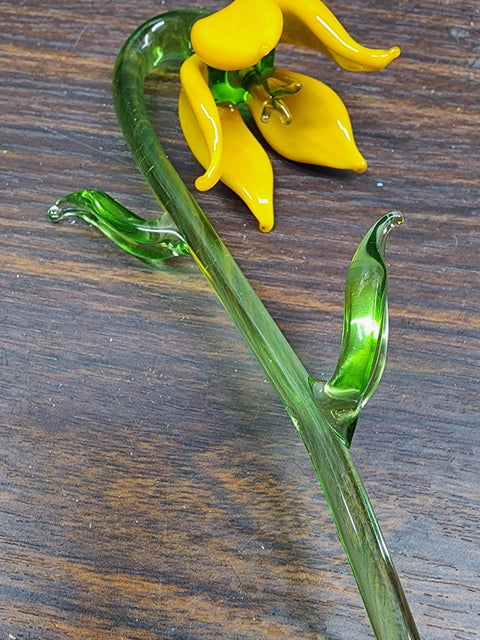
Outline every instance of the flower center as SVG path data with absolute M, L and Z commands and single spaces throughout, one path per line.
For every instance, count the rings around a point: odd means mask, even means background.
M 238 71 L 226 71 L 213 68 L 208 66 L 208 83 L 216 103 L 224 105 L 238 105 L 246 101 L 251 96 L 262 103 L 262 113 L 261 118 L 266 124 L 274 113 L 283 124 L 290 124 L 293 116 L 283 98 L 297 92 L 301 89 L 301 84 L 293 80 L 274 68 L 274 49 L 255 65 Z

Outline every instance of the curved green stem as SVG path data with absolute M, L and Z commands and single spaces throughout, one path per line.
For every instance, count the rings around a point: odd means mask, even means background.
M 399 580 L 368 498 L 348 448 L 332 427 L 326 410 L 317 403 L 306 370 L 272 319 L 168 159 L 155 134 L 147 114 L 143 93 L 144 80 L 154 68 L 180 63 L 192 52 L 189 37 L 191 25 L 206 12 L 185 10 L 165 14 L 146 23 L 129 38 L 118 57 L 113 82 L 116 111 L 124 134 L 138 165 L 161 205 L 183 237 L 190 252 L 266 373 L 304 442 L 325 494 L 376 636 L 380 640 L 418 640 L 419 636 Z

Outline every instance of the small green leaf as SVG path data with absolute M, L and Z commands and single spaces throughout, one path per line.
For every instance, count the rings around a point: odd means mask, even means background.
M 387 272 L 384 260 L 386 241 L 389 231 L 403 222 L 404 218 L 400 212 L 394 211 L 384 216 L 370 229 L 361 242 L 351 262 L 346 283 L 344 320 L 342 341 L 339 358 L 333 376 L 326 382 L 312 380 L 312 386 L 317 402 L 325 411 L 332 426 L 344 441 L 346 445 L 350 446 L 359 413 L 376 388 L 383 372 L 386 358 L 388 331 Z
M 168 258 L 189 253 L 187 243 L 174 224 L 168 213 L 164 213 L 161 217 L 154 220 L 146 220 L 136 215 L 110 196 L 102 191 L 84 189 L 70 194 L 60 199 L 48 210 L 47 215 L 52 222 L 58 222 L 69 217 L 78 217 L 93 225 L 101 231 L 120 247 L 156 268 L 160 267 L 162 261 Z

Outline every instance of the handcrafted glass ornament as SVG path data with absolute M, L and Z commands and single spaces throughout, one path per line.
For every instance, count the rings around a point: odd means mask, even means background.
M 321 2 L 309 0 L 300 4 L 292 0 L 238 0 L 213 16 L 198 10 L 176 11 L 151 19 L 132 34 L 119 54 L 114 75 L 114 101 L 121 127 L 137 163 L 165 213 L 155 221 L 144 220 L 101 191 L 81 190 L 60 199 L 48 211 L 53 222 L 75 215 L 96 226 L 122 248 L 158 268 L 164 259 L 188 253 L 195 260 L 264 370 L 306 446 L 323 489 L 375 633 L 379 640 L 420 639 L 401 585 L 372 508 L 349 450 L 359 413 L 379 382 L 385 361 L 387 342 L 387 275 L 384 259 L 387 234 L 404 219 L 400 212 L 389 212 L 370 229 L 355 253 L 347 277 L 343 336 L 339 360 L 332 376 L 326 383 L 312 379 L 263 305 L 166 156 L 148 118 L 143 93 L 145 78 L 154 70 L 177 63 L 184 87 L 180 102 L 180 113 L 189 143 L 207 168 L 198 187 L 212 186 L 220 177 L 231 182 L 232 159 L 237 151 L 247 159 L 259 151 L 248 137 L 244 140 L 235 105 L 253 99 L 254 106 L 249 105 L 258 122 L 278 121 L 270 135 L 281 147 L 283 132 L 277 132 L 298 114 L 288 100 L 301 94 L 310 81 L 291 73 L 274 70 L 273 48 L 281 37 L 289 41 L 314 44 L 348 69 L 377 69 L 398 54 L 398 49 L 368 50 L 355 43 Z M 247 44 L 232 51 L 227 71 L 218 69 L 226 44 L 230 43 L 229 20 L 247 10 L 258 12 L 241 34 Z M 225 39 L 211 51 L 206 44 L 221 25 Z M 266 231 L 274 222 L 270 211 L 254 213 Z M 213 129 L 200 121 L 198 103 L 212 115 Z M 269 179 L 269 170 L 263 160 L 253 159 L 253 164 Z M 352 168 L 361 169 L 356 153 Z M 232 157 L 225 151 L 229 144 L 234 151 Z M 254 180 L 247 171 L 245 181 Z M 223 133 L 219 137 L 218 121 Z

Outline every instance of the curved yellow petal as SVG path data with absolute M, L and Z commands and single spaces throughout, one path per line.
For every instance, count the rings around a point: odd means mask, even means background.
M 221 163 L 223 148 L 222 130 L 217 108 L 206 79 L 206 70 L 205 65 L 197 55 L 191 55 L 182 65 L 180 71 L 180 78 L 185 98 L 190 103 L 191 116 L 198 126 L 199 133 L 202 137 L 205 145 L 209 150 L 209 158 L 208 163 L 204 165 L 205 173 L 197 179 L 195 184 L 197 188 L 202 191 L 208 190 L 216 184 L 221 176 Z
M 260 231 L 267 232 L 273 228 L 274 219 L 273 206 L 273 171 L 266 152 L 245 124 L 237 106 L 218 106 L 218 114 L 221 124 L 224 143 L 221 161 L 221 179 L 225 184 L 242 198 L 259 222 Z M 210 164 L 210 151 L 201 132 L 186 93 L 182 90 L 179 101 L 179 110 L 181 125 L 188 145 L 199 162 L 205 167 Z
M 342 169 L 351 169 L 357 172 L 366 171 L 367 163 L 356 147 L 348 113 L 342 101 L 333 90 L 323 83 L 311 77 L 289 71 L 276 69 L 274 79 L 288 86 L 296 83 L 301 85 L 301 90 L 284 95 L 273 104 L 264 87 L 257 86 L 252 89 L 247 103 L 261 133 L 272 147 L 279 153 L 291 160 Z M 266 109 L 270 103 L 271 109 Z
M 319 50 L 345 69 L 353 71 L 375 71 L 383 68 L 400 55 L 400 48 L 396 46 L 389 49 L 373 49 L 362 46 L 353 39 L 335 16 L 321 0 L 276 0 L 284 15 L 284 30 L 281 38 L 282 42 L 304 46 Z
M 224 70 L 240 70 L 254 65 L 278 44 L 282 31 L 283 21 L 281 10 L 273 0 L 235 0 L 230 4 L 217 12 L 197 21 L 193 26 L 191 33 L 191 40 L 194 50 L 209 66 Z

